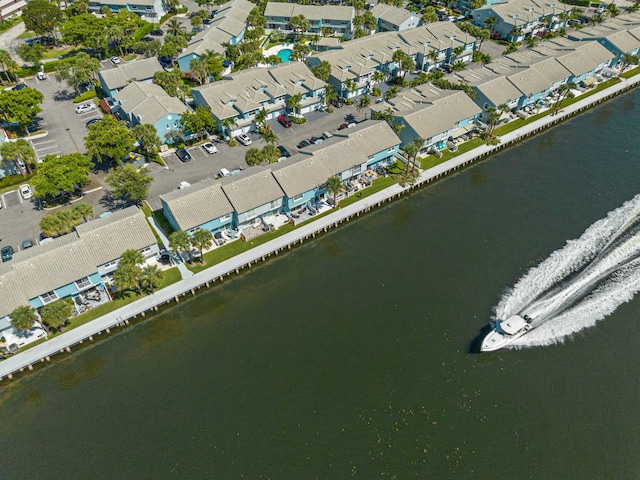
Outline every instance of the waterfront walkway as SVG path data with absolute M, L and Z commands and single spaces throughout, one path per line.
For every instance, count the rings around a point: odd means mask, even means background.
M 406 186 L 396 184 L 345 207 L 336 210 L 329 214 L 268 242 L 195 274 L 183 272 L 183 279 L 157 292 L 131 303 L 101 317 L 48 340 L 43 343 L 0 362 L 0 379 L 6 377 L 44 361 L 59 352 L 70 351 L 70 347 L 107 331 L 115 326 L 124 324 L 130 319 L 154 310 L 159 306 L 169 302 L 178 301 L 185 294 L 195 294 L 196 290 L 202 287 L 209 287 L 214 281 L 222 281 L 228 274 L 239 273 L 241 269 L 248 268 L 255 264 L 305 241 L 369 210 L 404 194 L 408 191 L 435 180 L 493 152 L 503 148 L 577 113 L 591 105 L 599 103 L 640 83 L 640 74 L 630 79 L 624 79 L 618 84 L 583 99 L 565 108 L 558 114 L 553 116 L 549 115 L 502 136 L 500 146 L 483 145 L 427 170 L 422 171 L 415 184 Z

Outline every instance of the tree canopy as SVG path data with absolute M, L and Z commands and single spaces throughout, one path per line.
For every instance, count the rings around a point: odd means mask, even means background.
M 40 105 L 44 99 L 43 94 L 37 90 L 29 87 L 19 90 L 7 90 L 0 92 L 0 111 L 7 122 L 18 124 L 22 129 L 26 129 L 27 125 L 42 111 Z
M 193 113 L 186 112 L 181 115 L 180 123 L 183 130 L 189 133 L 198 134 L 202 140 L 207 132 L 213 132 L 217 123 L 211 114 L 210 109 L 206 106 L 200 104 Z
M 139 204 L 147 197 L 149 186 L 153 180 L 149 173 L 145 169 L 137 170 L 132 164 L 123 164 L 111 170 L 104 180 L 110 186 L 113 197 L 129 204 Z
M 31 173 L 31 168 L 36 162 L 37 158 L 35 152 L 28 141 L 24 139 L 19 139 L 14 142 L 5 142 L 0 145 L 0 155 L 4 161 L 13 161 L 21 174 Z M 24 171 L 23 165 L 24 165 L 27 171 Z
M 151 124 L 140 124 L 131 129 L 135 138 L 142 146 L 144 150 L 148 155 L 152 155 L 158 152 L 162 144 L 161 140 L 158 135 L 155 127 Z
M 64 299 L 60 299 L 44 306 L 40 309 L 40 314 L 43 322 L 52 329 L 61 329 L 65 324 L 67 320 L 71 315 L 73 310 L 73 305 Z
M 64 19 L 64 15 L 57 4 L 46 0 L 30 0 L 22 10 L 22 19 L 27 30 L 31 30 L 40 35 L 44 34 L 48 34 L 55 38 L 55 30 L 57 25 Z
M 35 313 L 35 309 L 29 306 L 20 306 L 13 310 L 13 311 L 10 315 L 11 320 L 11 324 L 17 329 L 22 330 L 26 330 L 30 329 L 37 320 L 37 317 Z
M 71 87 L 79 93 L 79 87 L 82 83 L 91 81 L 97 74 L 101 67 L 100 60 L 90 57 L 87 53 L 81 52 L 74 56 L 60 61 L 56 70 L 55 77 L 58 82 L 65 81 Z
M 328 61 L 324 60 L 318 64 L 312 67 L 311 68 L 312 73 L 319 79 L 326 82 L 329 78 L 331 73 L 331 65 Z
M 94 123 L 88 127 L 89 132 L 85 138 L 85 144 L 89 154 L 92 157 L 96 157 L 102 160 L 108 159 L 118 161 L 125 157 L 131 150 L 135 141 L 134 135 L 124 122 L 120 122 L 114 117 L 110 115 L 105 115 L 100 122 Z
M 93 167 L 93 162 L 85 156 L 79 153 L 73 153 L 64 155 L 47 155 L 39 165 L 37 175 L 31 179 L 31 184 L 35 190 L 34 196 L 41 199 L 58 197 L 59 195 L 71 193 L 88 182 L 88 175 Z

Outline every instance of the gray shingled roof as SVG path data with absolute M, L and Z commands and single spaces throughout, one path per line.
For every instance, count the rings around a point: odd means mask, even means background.
M 141 82 L 132 82 L 121 90 L 115 95 L 115 99 L 121 102 L 123 110 L 138 117 L 142 123 L 154 124 L 168 114 L 181 114 L 189 111 L 189 108 L 177 98 L 169 96 L 162 87 L 151 83 Z
M 273 175 L 288 197 L 292 197 L 308 191 L 320 184 L 324 184 L 329 177 L 334 176 L 356 165 L 366 163 L 370 156 L 400 144 L 400 140 L 388 124 L 384 121 L 368 121 L 360 124 L 355 127 L 339 133 L 319 144 L 306 148 L 304 153 L 298 154 L 273 167 Z
M 450 95 L 433 100 L 433 104 L 426 104 L 422 107 L 405 114 L 398 114 L 397 116 L 405 121 L 421 138 L 428 139 L 449 129 L 454 128 L 456 123 L 460 121 L 481 113 L 482 111 L 463 91 L 452 91 Z
M 219 181 L 211 179 L 205 179 L 184 189 L 176 190 L 159 196 L 167 205 L 181 230 L 188 230 L 201 225 L 211 220 L 233 212 L 233 207 L 223 192 Z
M 108 90 L 113 90 L 121 88 L 125 86 L 132 80 L 140 81 L 152 79 L 155 72 L 164 70 L 156 57 L 152 57 L 132 62 L 125 62 L 114 68 L 105 69 L 100 71 L 103 80 Z
M 290 18 L 297 15 L 302 15 L 309 20 L 323 20 L 327 19 L 348 21 L 354 17 L 355 11 L 353 7 L 349 6 L 324 5 L 320 6 L 308 5 L 301 5 L 290 3 L 268 2 L 265 9 L 264 17 L 279 17 Z
M 29 305 L 28 298 L 25 293 L 25 288 L 20 277 L 13 269 L 11 264 L 5 263 L 0 265 L 0 317 L 10 314 L 17 307 Z
M 119 258 L 125 250 L 132 249 L 139 250 L 156 243 L 156 239 L 147 223 L 144 213 L 137 207 L 133 206 L 115 212 L 111 215 L 76 226 L 76 230 L 79 236 L 88 248 L 93 259 L 94 265 L 99 266 Z
M 33 298 L 97 272 L 97 267 L 94 262 L 90 250 L 75 232 L 55 239 L 47 244 L 17 252 L 12 263 L 13 268 L 24 282 L 25 294 L 28 298 Z
M 413 13 L 403 8 L 399 8 L 388 4 L 379 3 L 371 10 L 371 14 L 375 17 L 395 26 L 399 26 L 413 16 L 418 16 Z
M 279 199 L 283 197 L 284 193 L 272 175 L 270 168 L 260 169 L 253 169 L 228 177 L 221 179 L 222 189 L 237 213 L 241 214 L 250 210 Z

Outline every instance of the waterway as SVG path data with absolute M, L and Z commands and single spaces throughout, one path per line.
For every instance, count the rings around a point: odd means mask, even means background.
M 623 304 L 604 319 L 557 342 L 485 354 L 470 353 L 471 344 L 529 270 L 640 192 L 640 91 L 634 91 L 598 107 L 517 146 L 383 208 L 136 325 L 0 388 L 0 478 L 216 478 L 223 479 L 462 478 L 499 479 L 526 478 L 637 479 L 640 475 L 639 298 Z

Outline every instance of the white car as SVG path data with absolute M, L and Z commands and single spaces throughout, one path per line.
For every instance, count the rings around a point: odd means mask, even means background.
M 45 72 L 41 71 L 39 71 L 36 76 L 37 79 L 41 81 L 43 81 L 47 79 L 47 76 Z
M 31 198 L 32 196 L 32 192 L 30 187 L 28 184 L 24 184 L 19 187 L 20 195 L 26 200 Z
M 245 146 L 251 145 L 252 142 L 249 136 L 243 133 L 241 133 L 236 137 L 238 142 Z
M 213 143 L 209 142 L 206 143 L 202 145 L 202 147 L 205 152 L 209 154 L 213 154 L 218 153 L 218 149 L 217 148 Z
M 76 108 L 76 113 L 79 114 L 86 113 L 91 111 L 95 109 L 95 105 L 91 103 L 87 103 L 79 105 Z
M 115 65 L 117 65 L 121 63 L 121 59 L 118 56 L 114 56 L 110 58 L 110 61 Z

